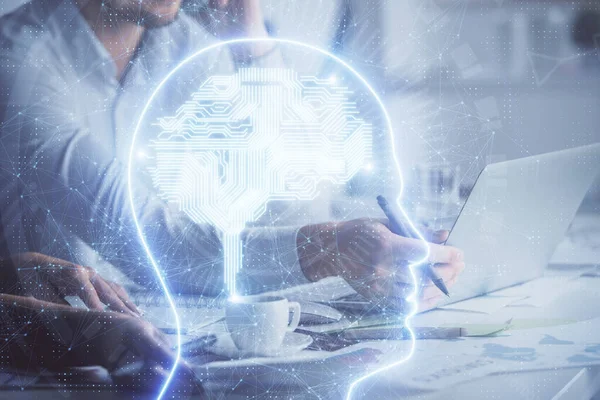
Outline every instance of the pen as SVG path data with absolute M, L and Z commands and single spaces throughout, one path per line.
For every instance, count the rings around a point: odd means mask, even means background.
M 343 337 L 347 340 L 405 340 L 411 338 L 409 330 L 402 326 L 382 326 L 378 327 L 372 327 L 343 330 Z M 461 337 L 465 337 L 469 335 L 468 330 L 460 327 L 411 327 L 414 338 L 418 340 L 437 339 L 453 339 Z
M 387 200 L 383 196 L 379 195 L 377 198 L 377 202 L 389 221 L 391 231 L 396 234 L 412 238 L 416 237 L 411 234 L 411 230 L 405 228 L 403 222 L 397 218 L 390 208 Z M 443 281 L 436 272 L 431 264 L 428 264 L 423 267 L 427 276 L 429 277 L 436 287 L 442 291 L 447 296 L 449 296 L 449 292 Z

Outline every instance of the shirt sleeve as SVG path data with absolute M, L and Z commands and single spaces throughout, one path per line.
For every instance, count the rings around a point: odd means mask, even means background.
M 45 249 L 44 244 L 33 239 L 43 224 L 52 224 L 84 240 L 107 260 L 143 286 L 156 283 L 154 271 L 148 266 L 146 254 L 141 245 L 133 216 L 135 212 L 146 243 L 163 275 L 175 292 L 192 292 L 210 296 L 219 295 L 223 290 L 223 255 L 220 233 L 212 226 L 193 223 L 186 215 L 171 208 L 133 177 L 131 187 L 135 210 L 130 208 L 127 168 L 82 120 L 76 104 L 79 94 L 74 95 L 66 81 L 61 80 L 61 73 L 50 68 L 37 68 L 32 65 L 24 65 L 15 76 L 2 75 L 0 82 L 13 87 L 9 97 L 1 100 L 3 151 L 1 186 L 5 190 L 7 203 L 12 202 L 12 211 L 19 216 L 12 219 L 19 226 L 12 231 L 13 240 L 18 235 L 19 251 Z M 242 271 L 251 275 L 254 289 L 278 287 L 304 282 L 298 262 L 295 240 L 295 228 L 252 228 L 244 236 L 244 251 L 248 255 Z M 62 239 L 44 237 L 45 242 Z
M 275 43 L 272 49 L 268 51 L 264 54 L 260 56 L 254 56 L 248 60 L 248 64 L 254 67 L 261 68 L 285 68 L 285 64 L 281 50 L 279 44 Z
M 305 276 L 300 266 L 297 249 L 297 241 L 298 227 L 280 227 L 274 228 L 264 227 L 262 228 L 252 228 L 245 231 L 243 237 L 244 244 L 243 267 L 238 276 L 238 291 L 242 294 L 252 294 L 260 292 L 277 290 L 310 282 Z

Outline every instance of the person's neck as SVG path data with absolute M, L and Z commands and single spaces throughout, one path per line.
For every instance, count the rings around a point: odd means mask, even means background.
M 79 6 L 81 14 L 90 26 L 97 37 L 110 54 L 116 66 L 116 78 L 120 79 L 125 71 L 128 64 L 132 59 L 144 33 L 144 28 L 133 22 L 121 21 L 116 21 L 108 17 L 102 10 L 101 1 L 89 0 L 75 0 L 75 3 Z

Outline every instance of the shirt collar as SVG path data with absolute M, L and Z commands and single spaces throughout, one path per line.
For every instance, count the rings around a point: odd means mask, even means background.
M 80 78 L 88 78 L 92 75 L 98 74 L 107 82 L 116 83 L 116 74 L 117 68 L 110 54 L 104 46 L 99 40 L 89 25 L 82 15 L 77 5 L 71 0 L 59 0 L 61 3 L 56 10 L 55 17 L 63 20 L 56 23 L 61 27 L 61 34 L 65 42 L 65 50 L 69 52 L 73 66 Z

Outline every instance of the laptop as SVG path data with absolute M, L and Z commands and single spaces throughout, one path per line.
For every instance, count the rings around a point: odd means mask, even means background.
M 449 304 L 533 279 L 542 275 L 558 243 L 562 240 L 582 201 L 600 171 L 600 143 L 591 145 L 487 165 L 480 174 L 451 231 L 446 243 L 464 250 L 466 267 L 451 291 L 451 296 L 438 306 Z

